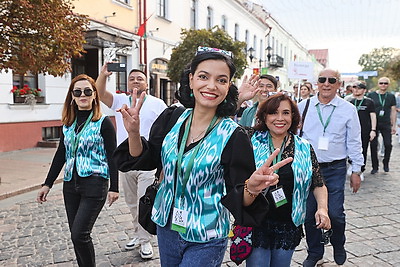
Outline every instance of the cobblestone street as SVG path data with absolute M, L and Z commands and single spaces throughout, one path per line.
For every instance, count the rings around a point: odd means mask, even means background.
M 375 175 L 370 175 L 370 162 L 367 166 L 365 178 L 359 193 L 353 195 L 347 187 L 345 204 L 347 219 L 347 238 L 346 249 L 348 253 L 348 259 L 344 266 L 400 266 L 400 231 L 398 226 L 400 222 L 400 156 L 398 140 L 394 138 L 390 173 L 384 173 L 382 169 Z M 48 202 L 41 205 L 35 202 L 36 190 L 0 200 L 0 266 L 77 266 L 69 233 L 61 191 L 62 185 L 57 183 L 51 191 L 48 197 Z M 154 237 L 155 257 L 151 260 L 145 261 L 140 258 L 138 249 L 131 251 L 125 251 L 124 246 L 130 239 L 129 235 L 132 231 L 131 217 L 126 206 L 121 191 L 121 197 L 112 207 L 104 207 L 95 225 L 92 235 L 97 257 L 97 266 L 160 266 L 156 241 Z M 292 266 L 300 266 L 306 255 L 304 239 L 293 256 Z M 332 247 L 327 245 L 323 266 L 336 266 L 333 262 Z M 236 266 L 230 259 L 227 251 L 223 266 Z M 51 153 L 48 160 L 51 161 Z M 0 152 L 0 161 L 2 157 Z

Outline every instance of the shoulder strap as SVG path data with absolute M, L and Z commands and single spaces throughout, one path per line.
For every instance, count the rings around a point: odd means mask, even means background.
M 186 108 L 182 106 L 178 106 L 172 113 L 166 129 L 167 134 L 172 128 L 173 127 L 180 116 L 186 109 Z
M 303 128 L 305 120 L 306 115 L 309 107 L 310 102 L 310 98 L 308 98 L 306 104 L 305 108 L 302 115 L 302 124 L 299 135 L 301 138 L 303 134 Z

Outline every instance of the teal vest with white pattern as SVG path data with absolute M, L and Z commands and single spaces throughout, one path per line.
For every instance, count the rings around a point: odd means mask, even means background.
M 72 151 L 73 147 L 72 141 L 72 136 L 76 136 L 75 132 L 76 120 L 70 127 L 63 125 L 64 142 L 66 153 L 66 163 L 65 168 L 64 181 L 70 181 L 72 178 L 73 169 L 76 161 L 77 174 L 81 177 L 87 177 L 94 174 L 101 176 L 107 179 L 110 177 L 107 157 L 104 145 L 104 140 L 100 132 L 102 123 L 106 115 L 104 115 L 97 121 L 90 121 L 86 127 L 82 130 L 82 134 L 80 137 L 76 153 L 74 158 Z
M 292 204 L 292 213 L 291 215 L 293 223 L 298 226 L 304 223 L 306 214 L 306 203 L 312 180 L 312 163 L 310 149 L 310 145 L 308 141 L 296 135 L 291 135 L 294 137 L 295 145 L 294 158 L 291 165 L 294 176 L 294 184 Z M 271 153 L 269 143 L 268 132 L 260 132 L 256 131 L 252 137 L 251 140 L 253 147 L 256 165 L 256 168 L 261 167 L 267 159 Z
M 156 197 L 152 212 L 152 220 L 159 225 L 163 227 L 167 224 L 172 205 L 188 212 L 186 233 L 180 233 L 181 237 L 187 241 L 194 242 L 207 242 L 213 239 L 226 238 L 228 234 L 230 226 L 229 220 L 230 212 L 222 205 L 221 200 L 226 193 L 224 177 L 224 169 L 220 162 L 222 153 L 232 134 L 238 126 L 234 121 L 228 118 L 223 118 L 202 141 L 192 169 L 182 199 L 181 197 L 183 176 L 178 174 L 176 186 L 175 179 L 177 157 L 180 144 L 178 142 L 180 128 L 193 110 L 188 108 L 179 118 L 174 126 L 164 139 L 161 154 L 164 174 L 164 178 L 161 184 Z M 183 154 L 182 163 L 182 169 L 185 169 L 192 154 L 195 149 L 193 148 Z M 173 193 L 177 187 L 177 194 Z

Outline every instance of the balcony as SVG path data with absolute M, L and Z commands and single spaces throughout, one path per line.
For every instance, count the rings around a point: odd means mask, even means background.
M 284 66 L 284 61 L 283 57 L 280 56 L 276 54 L 272 54 L 271 57 L 269 64 L 270 68 L 271 67 L 279 68 Z

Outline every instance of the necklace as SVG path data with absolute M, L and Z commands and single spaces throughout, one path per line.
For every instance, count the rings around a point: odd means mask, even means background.
M 75 128 L 75 132 L 78 133 L 79 133 L 81 129 L 85 123 L 85 121 L 82 122 L 82 123 Z
M 191 140 L 190 144 L 194 143 L 195 141 L 196 140 L 204 133 L 206 129 L 205 129 L 201 132 L 200 133 L 200 134 L 195 137 L 192 137 L 191 135 Z

